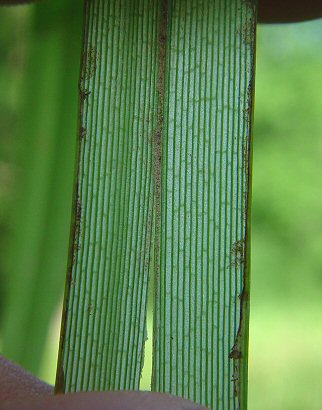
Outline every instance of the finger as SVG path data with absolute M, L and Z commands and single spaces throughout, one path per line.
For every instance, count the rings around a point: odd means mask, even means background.
M 49 395 L 53 394 L 53 388 L 47 384 L 41 381 L 14 363 L 0 356 L 0 404 L 6 400 L 17 398 L 22 398 L 27 396 L 40 395 Z
M 5 403 L 2 410 L 59 410 L 86 410 L 90 409 L 101 410 L 184 410 L 206 410 L 205 407 L 199 406 L 190 401 L 186 400 L 166 394 L 147 392 L 141 392 L 120 391 L 116 392 L 103 392 L 79 393 L 51 396 L 36 397 L 25 400 L 16 400 Z
M 320 0 L 258 0 L 258 21 L 261 23 L 277 23 L 298 22 L 322 17 L 322 1 Z
M 37 1 L 39 0 L 0 0 L 0 6 L 9 6 L 25 4 L 32 3 Z

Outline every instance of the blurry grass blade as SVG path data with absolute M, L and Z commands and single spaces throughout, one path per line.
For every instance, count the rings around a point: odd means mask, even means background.
M 153 272 L 155 290 L 154 311 L 153 390 L 173 393 L 217 409 L 246 409 L 247 379 L 249 269 L 249 208 L 250 194 L 251 126 L 255 29 L 255 7 L 252 1 L 179 1 L 105 1 L 85 1 L 85 11 L 82 78 L 80 82 L 81 116 L 79 150 L 71 244 L 62 327 L 56 391 L 119 389 L 138 389 L 144 349 L 148 274 Z M 155 252 L 151 263 L 151 242 Z
M 215 409 L 246 409 L 247 383 L 249 269 L 249 242 L 248 227 L 250 187 L 250 148 L 255 26 L 254 3 L 249 1 L 168 1 L 162 15 L 164 32 L 160 31 L 160 81 L 164 80 L 160 97 L 163 108 L 161 179 L 161 192 L 156 191 L 156 205 L 160 203 L 160 211 L 156 211 L 156 237 L 155 286 L 153 376 L 152 389 L 185 397 Z M 165 42 L 165 58 L 162 50 L 164 46 L 161 42 Z
M 55 1 L 35 6 L 32 16 L 30 39 L 30 52 L 27 69 L 24 79 L 26 84 L 20 133 L 21 154 L 18 162 L 19 170 L 18 192 L 14 216 L 14 229 L 8 245 L 6 301 L 3 322 L 3 353 L 37 374 L 50 321 L 62 293 L 62 279 L 64 275 L 68 244 L 68 223 L 70 216 L 73 164 L 76 124 L 75 117 L 77 110 L 77 78 L 79 61 L 81 14 L 74 11 L 75 0 L 67 2 Z M 64 10 L 60 7 L 64 2 Z

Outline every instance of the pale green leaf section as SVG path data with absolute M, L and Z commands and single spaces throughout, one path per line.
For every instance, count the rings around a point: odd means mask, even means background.
M 247 380 L 248 316 L 248 254 L 249 242 L 247 221 L 249 204 L 250 130 L 252 102 L 255 26 L 254 4 L 243 1 L 173 1 L 168 2 L 166 37 L 164 119 L 162 143 L 161 212 L 156 221 L 156 246 L 161 248 L 155 267 L 154 344 L 152 389 L 185 397 L 215 409 L 246 409 Z
M 138 389 L 144 356 L 144 344 L 146 337 L 146 307 L 148 276 L 151 254 L 152 214 L 153 206 L 152 163 L 152 143 L 157 96 L 156 92 L 157 24 L 157 2 L 135 1 L 96 1 L 86 1 L 85 8 L 83 59 L 83 69 L 80 83 L 81 117 L 77 182 L 75 200 L 75 224 L 73 228 L 70 261 L 62 331 L 62 343 L 59 361 L 56 389 L 66 391 L 120 389 Z
M 146 320 L 148 278 L 154 272 L 154 332 L 152 390 L 170 392 L 216 409 L 245 409 L 247 395 L 248 310 L 249 288 L 249 229 L 248 225 L 250 192 L 251 127 L 255 25 L 254 2 L 241 0 L 105 1 L 93 0 L 85 2 L 83 69 L 80 83 L 81 113 L 79 152 L 75 192 L 74 219 L 63 318 L 56 390 L 65 391 L 117 389 L 138 389 L 143 362 Z

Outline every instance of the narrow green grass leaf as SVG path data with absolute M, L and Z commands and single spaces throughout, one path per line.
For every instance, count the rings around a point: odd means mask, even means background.
M 164 5 L 165 34 L 160 31 L 160 43 L 165 41 L 165 58 L 160 44 L 160 59 L 165 75 L 161 94 L 164 120 L 162 132 L 161 192 L 156 191 L 156 201 L 161 207 L 156 219 L 156 247 L 160 249 L 155 264 L 155 306 L 154 311 L 153 390 L 173 393 L 217 409 L 228 409 L 246 408 L 247 381 L 248 299 L 249 292 L 248 263 L 249 239 L 248 235 L 250 148 L 250 115 L 252 104 L 255 22 L 253 2 L 235 1 L 179 1 L 173 0 Z
M 156 104 L 157 14 L 157 2 L 127 0 L 123 2 L 115 1 L 85 1 L 83 64 L 80 85 L 80 104 L 81 116 L 75 209 L 67 289 L 62 328 L 62 343 L 58 367 L 57 390 L 69 391 L 115 389 L 138 389 L 144 353 L 147 290 L 151 243 L 153 199 L 152 170 L 152 142 Z
M 178 1 L 105 1 L 85 1 L 83 65 L 80 87 L 80 136 L 74 207 L 74 217 L 61 336 L 56 391 L 120 389 L 138 389 L 143 360 L 146 320 L 147 287 L 150 273 L 154 275 L 154 333 L 152 389 L 176 394 L 217 409 L 246 409 L 247 389 L 248 310 L 249 286 L 249 225 L 251 134 L 255 24 L 253 1 Z

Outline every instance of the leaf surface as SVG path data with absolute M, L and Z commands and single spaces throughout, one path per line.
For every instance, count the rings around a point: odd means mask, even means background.
M 56 391 L 121 389 L 138 389 L 143 364 L 149 276 L 154 275 L 154 314 L 152 390 L 169 392 L 217 409 L 246 408 L 247 388 L 248 312 L 249 288 L 249 226 L 251 135 L 255 25 L 255 6 L 251 1 L 114 1 L 85 1 L 83 62 L 80 86 L 80 114 L 79 148 L 75 193 L 74 217 L 62 328 Z

